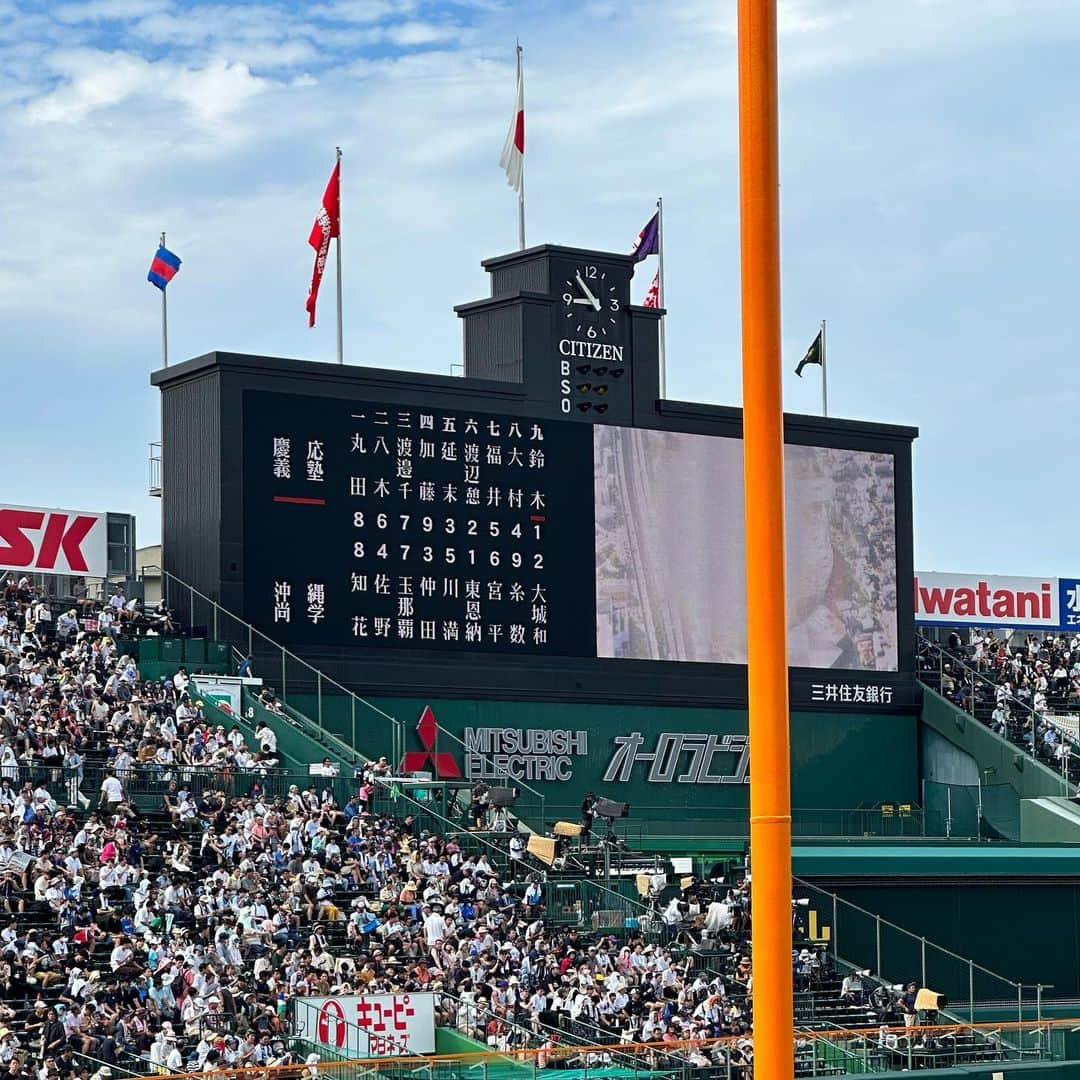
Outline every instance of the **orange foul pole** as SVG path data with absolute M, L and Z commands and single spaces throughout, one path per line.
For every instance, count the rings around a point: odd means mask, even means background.
M 777 0 L 738 0 L 738 26 L 741 261 L 746 562 L 747 572 L 751 874 L 754 1048 L 754 1080 L 790 1080 L 793 1076 L 793 1043 L 790 760 L 786 632 L 782 394 L 781 387 L 779 235 Z

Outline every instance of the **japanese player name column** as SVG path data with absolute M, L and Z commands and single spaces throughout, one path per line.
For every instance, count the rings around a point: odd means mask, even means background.
M 358 536 L 350 551 L 357 568 L 350 573 L 350 630 L 356 640 L 378 639 L 427 643 L 542 647 L 548 644 L 548 599 L 544 561 L 544 537 L 547 521 L 544 433 L 540 424 L 507 423 L 505 439 L 502 423 L 454 416 L 419 414 L 414 435 L 411 414 L 374 410 L 353 415 L 356 425 L 349 445 L 348 496 L 357 503 L 352 522 Z M 513 572 L 507 581 L 502 562 Z
M 275 636 L 310 643 L 588 655 L 596 651 L 592 597 L 591 434 L 572 425 L 454 411 L 432 411 L 378 404 L 333 405 L 336 416 L 315 399 L 288 398 L 289 408 L 249 408 L 248 441 L 272 487 L 249 498 L 248 505 L 269 527 L 247 550 L 251 587 L 267 589 L 264 621 Z

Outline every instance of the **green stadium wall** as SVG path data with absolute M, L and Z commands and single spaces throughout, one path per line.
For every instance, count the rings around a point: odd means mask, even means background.
M 587 732 L 587 753 L 570 757 L 567 780 L 527 781 L 545 796 L 547 816 L 577 817 L 582 797 L 590 790 L 631 804 L 634 823 L 670 826 L 673 815 L 685 832 L 716 827 L 718 821 L 745 823 L 749 786 L 743 783 L 649 782 L 650 762 L 632 762 L 627 782 L 603 780 L 619 748 L 616 739 L 640 733 L 639 755 L 653 753 L 662 735 L 711 733 L 744 737 L 747 731 L 746 711 L 665 707 L 410 698 L 374 698 L 371 703 L 403 723 L 406 751 L 424 751 L 415 728 L 424 707 L 430 705 L 443 729 L 460 737 L 468 729 Z M 814 713 L 792 715 L 793 802 L 799 809 L 833 811 L 820 816 L 823 832 L 842 817 L 834 811 L 876 807 L 880 803 L 918 803 L 917 718 L 909 716 Z M 379 716 L 357 708 L 355 746 L 368 756 L 391 755 L 391 726 Z M 324 726 L 347 741 L 353 740 L 353 710 L 347 698 L 324 694 L 321 700 Z M 318 714 L 316 695 L 289 694 L 289 704 L 311 718 Z M 466 755 L 461 744 L 444 736 L 435 749 L 449 753 L 464 773 Z M 714 776 L 735 770 L 738 753 L 717 753 L 710 771 Z M 693 768 L 691 751 L 684 748 L 675 777 Z
M 895 878 L 889 881 L 862 884 L 814 879 L 814 883 L 857 905 L 947 948 L 1009 979 L 1032 986 L 1037 983 L 1054 988 L 1043 991 L 1046 998 L 1080 997 L 1080 881 L 998 878 L 968 881 L 954 877 L 932 881 Z M 909 956 L 906 970 L 885 973 L 902 980 L 917 975 L 917 958 Z
M 974 1065 L 937 1069 L 923 1068 L 917 1058 L 914 1068 L 924 1080 L 1002 1080 L 1008 1078 L 1031 1080 L 1080 1080 L 1080 1062 L 1073 1060 L 1040 1062 L 990 1061 Z M 1055 1056 L 1063 1055 L 1073 1059 L 1077 1054 L 1078 1048 L 1071 1033 L 1056 1030 L 1051 1033 L 1050 1042 Z M 880 1080 L 912 1076 L 912 1071 L 878 1073 Z

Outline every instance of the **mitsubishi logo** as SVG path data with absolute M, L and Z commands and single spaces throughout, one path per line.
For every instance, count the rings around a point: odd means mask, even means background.
M 404 754 L 403 769 L 406 773 L 426 770 L 430 764 L 436 779 L 460 779 L 462 775 L 458 764 L 450 752 L 436 750 L 437 732 L 438 732 L 436 719 L 430 706 L 425 706 L 418 722 L 416 730 L 424 750 L 420 751 L 409 751 Z

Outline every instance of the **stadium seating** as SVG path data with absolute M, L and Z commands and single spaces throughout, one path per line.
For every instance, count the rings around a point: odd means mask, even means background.
M 955 632 L 944 645 L 922 635 L 919 640 L 919 679 L 1030 755 L 1034 743 L 1034 756 L 1074 785 L 1080 784 L 1080 756 L 1072 753 L 1080 738 L 1080 638 L 1029 635 L 1021 645 L 1009 648 L 990 631 L 973 631 L 966 645 Z
M 92 625 L 32 618 L 40 604 L 27 584 L 8 591 L 0 628 L 0 837 L 0 1053 L 18 1066 L 7 1075 L 32 1080 L 45 1060 L 47 1079 L 171 1070 L 294 1063 L 313 1050 L 288 1031 L 289 998 L 365 991 L 436 992 L 439 1021 L 485 1048 L 506 1052 L 553 1043 L 572 1056 L 577 1048 L 610 1045 L 611 1060 L 630 1059 L 629 1044 L 655 1044 L 653 1062 L 675 1060 L 727 1076 L 750 1071 L 753 1053 L 749 889 L 741 872 L 667 892 L 648 905 L 596 879 L 542 881 L 543 865 L 509 849 L 510 833 L 475 825 L 475 806 L 426 803 L 391 783 L 386 761 L 348 761 L 321 742 L 308 749 L 329 759 L 316 775 L 276 745 L 311 727 L 268 694 L 250 716 L 238 717 L 196 694 L 181 661 L 205 659 L 207 646 L 165 637 L 148 649 Z M 844 1073 L 844 1056 L 898 1019 L 894 995 L 873 981 L 858 1000 L 842 999 L 842 977 L 827 949 L 798 935 L 793 960 L 797 992 L 797 1076 Z M 146 680 L 136 661 L 141 648 L 145 666 L 173 659 L 175 675 Z M 814 1032 L 847 1031 L 838 1050 Z M 555 904 L 553 890 L 571 884 L 573 902 Z M 495 815 L 476 791 L 484 827 Z M 971 1035 L 975 1058 L 993 1050 Z

